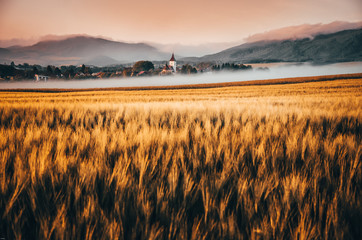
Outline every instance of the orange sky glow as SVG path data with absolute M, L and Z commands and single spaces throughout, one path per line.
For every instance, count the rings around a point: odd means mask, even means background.
M 0 0 L 0 39 L 25 38 L 23 39 L 36 38 L 50 34 L 54 35 L 85 34 L 95 36 L 103 36 L 116 40 L 132 42 L 148 42 L 194 44 L 198 44 L 206 42 L 223 42 L 240 41 L 254 34 L 292 25 L 323 23 L 328 23 L 334 21 L 348 21 L 353 22 L 362 20 L 362 1 L 358 0 L 253 0 L 189 0 L 177 1 L 151 0 L 125 1 L 112 0 Z

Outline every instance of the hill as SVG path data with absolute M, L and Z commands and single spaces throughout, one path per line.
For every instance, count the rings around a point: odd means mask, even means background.
M 17 47 L 7 48 L 2 51 L 4 54 L 0 57 L 0 61 L 7 59 L 11 59 L 17 62 L 24 62 L 42 64 L 46 65 L 51 64 L 57 65 L 64 64 L 73 64 L 90 63 L 101 66 L 120 63 L 131 62 L 141 59 L 150 60 L 162 60 L 167 58 L 168 54 L 162 53 L 152 46 L 142 43 L 128 43 L 112 41 L 100 38 L 81 36 L 77 36 L 61 40 L 42 41 L 31 46 L 23 47 Z
M 358 29 L 362 28 L 362 21 L 356 22 L 335 21 L 327 24 L 317 23 L 319 24 L 305 24 L 293 26 L 289 26 L 276 29 L 252 35 L 246 38 L 246 42 L 252 42 L 272 40 L 285 40 L 292 39 L 292 40 L 308 38 L 313 38 L 318 35 L 325 34 L 330 34 L 346 30 Z
M 268 62 L 305 62 L 307 61 L 319 63 L 357 61 L 362 61 L 362 29 L 357 30 L 347 30 L 338 32 L 331 34 L 325 34 L 319 35 L 313 38 L 308 38 L 292 40 L 283 40 L 261 41 L 243 44 L 235 47 L 230 48 L 215 54 L 208 55 L 198 58 L 185 58 L 180 60 L 195 62 L 206 62 L 210 61 L 221 62 L 245 62 L 249 63 Z

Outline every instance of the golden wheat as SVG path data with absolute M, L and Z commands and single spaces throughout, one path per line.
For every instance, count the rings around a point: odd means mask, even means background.
M 140 91 L 97 91 L 44 93 L 0 92 L 0 162 L 1 166 L 0 213 L 0 236 L 9 239 L 131 239 L 185 239 L 296 238 L 300 239 L 323 238 L 358 238 L 362 234 L 359 225 L 362 217 L 361 194 L 362 179 L 361 164 L 362 151 L 361 134 L 362 78 L 331 81 L 280 85 L 230 87 L 207 89 L 158 90 Z

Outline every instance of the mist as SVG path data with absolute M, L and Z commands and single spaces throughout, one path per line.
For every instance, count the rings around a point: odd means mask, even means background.
M 0 89 L 73 89 L 96 88 L 132 87 L 165 86 L 189 85 L 196 84 L 221 83 L 255 80 L 276 79 L 280 78 L 299 77 L 318 76 L 339 74 L 362 73 L 362 62 L 351 62 L 349 63 L 342 63 L 323 65 L 315 65 L 308 63 L 285 63 L 263 64 L 253 64 L 253 70 L 230 72 L 210 72 L 191 75 L 158 76 L 150 77 L 117 78 L 103 79 L 75 80 L 52 80 L 45 82 L 24 81 L 16 82 L 6 82 L 0 83 Z
M 177 59 L 185 57 L 201 57 L 206 55 L 211 54 L 217 53 L 226 49 L 242 44 L 245 41 L 235 41 L 233 42 L 208 42 L 197 44 L 181 44 L 177 43 L 171 44 L 165 44 L 148 42 L 146 43 L 150 45 L 165 53 L 170 53 L 174 52 L 177 53 L 176 57 L 178 58 Z

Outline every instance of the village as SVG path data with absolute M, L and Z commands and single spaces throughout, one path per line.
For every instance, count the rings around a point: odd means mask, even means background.
M 220 63 L 204 62 L 195 64 L 185 63 L 178 64 L 173 52 L 170 60 L 166 62 L 139 61 L 132 64 L 119 65 L 103 67 L 81 65 L 77 66 L 71 65 L 58 67 L 50 65 L 46 67 L 38 65 L 31 65 L 26 63 L 17 65 L 13 62 L 9 65 L 4 64 L 0 65 L 0 81 L 30 80 L 39 81 L 47 81 L 50 79 L 62 79 L 66 80 L 75 79 L 93 79 L 114 78 L 135 77 L 158 76 L 166 76 L 180 74 L 193 74 L 226 70 L 232 71 L 239 70 L 249 70 L 253 68 L 249 65 L 233 63 Z

